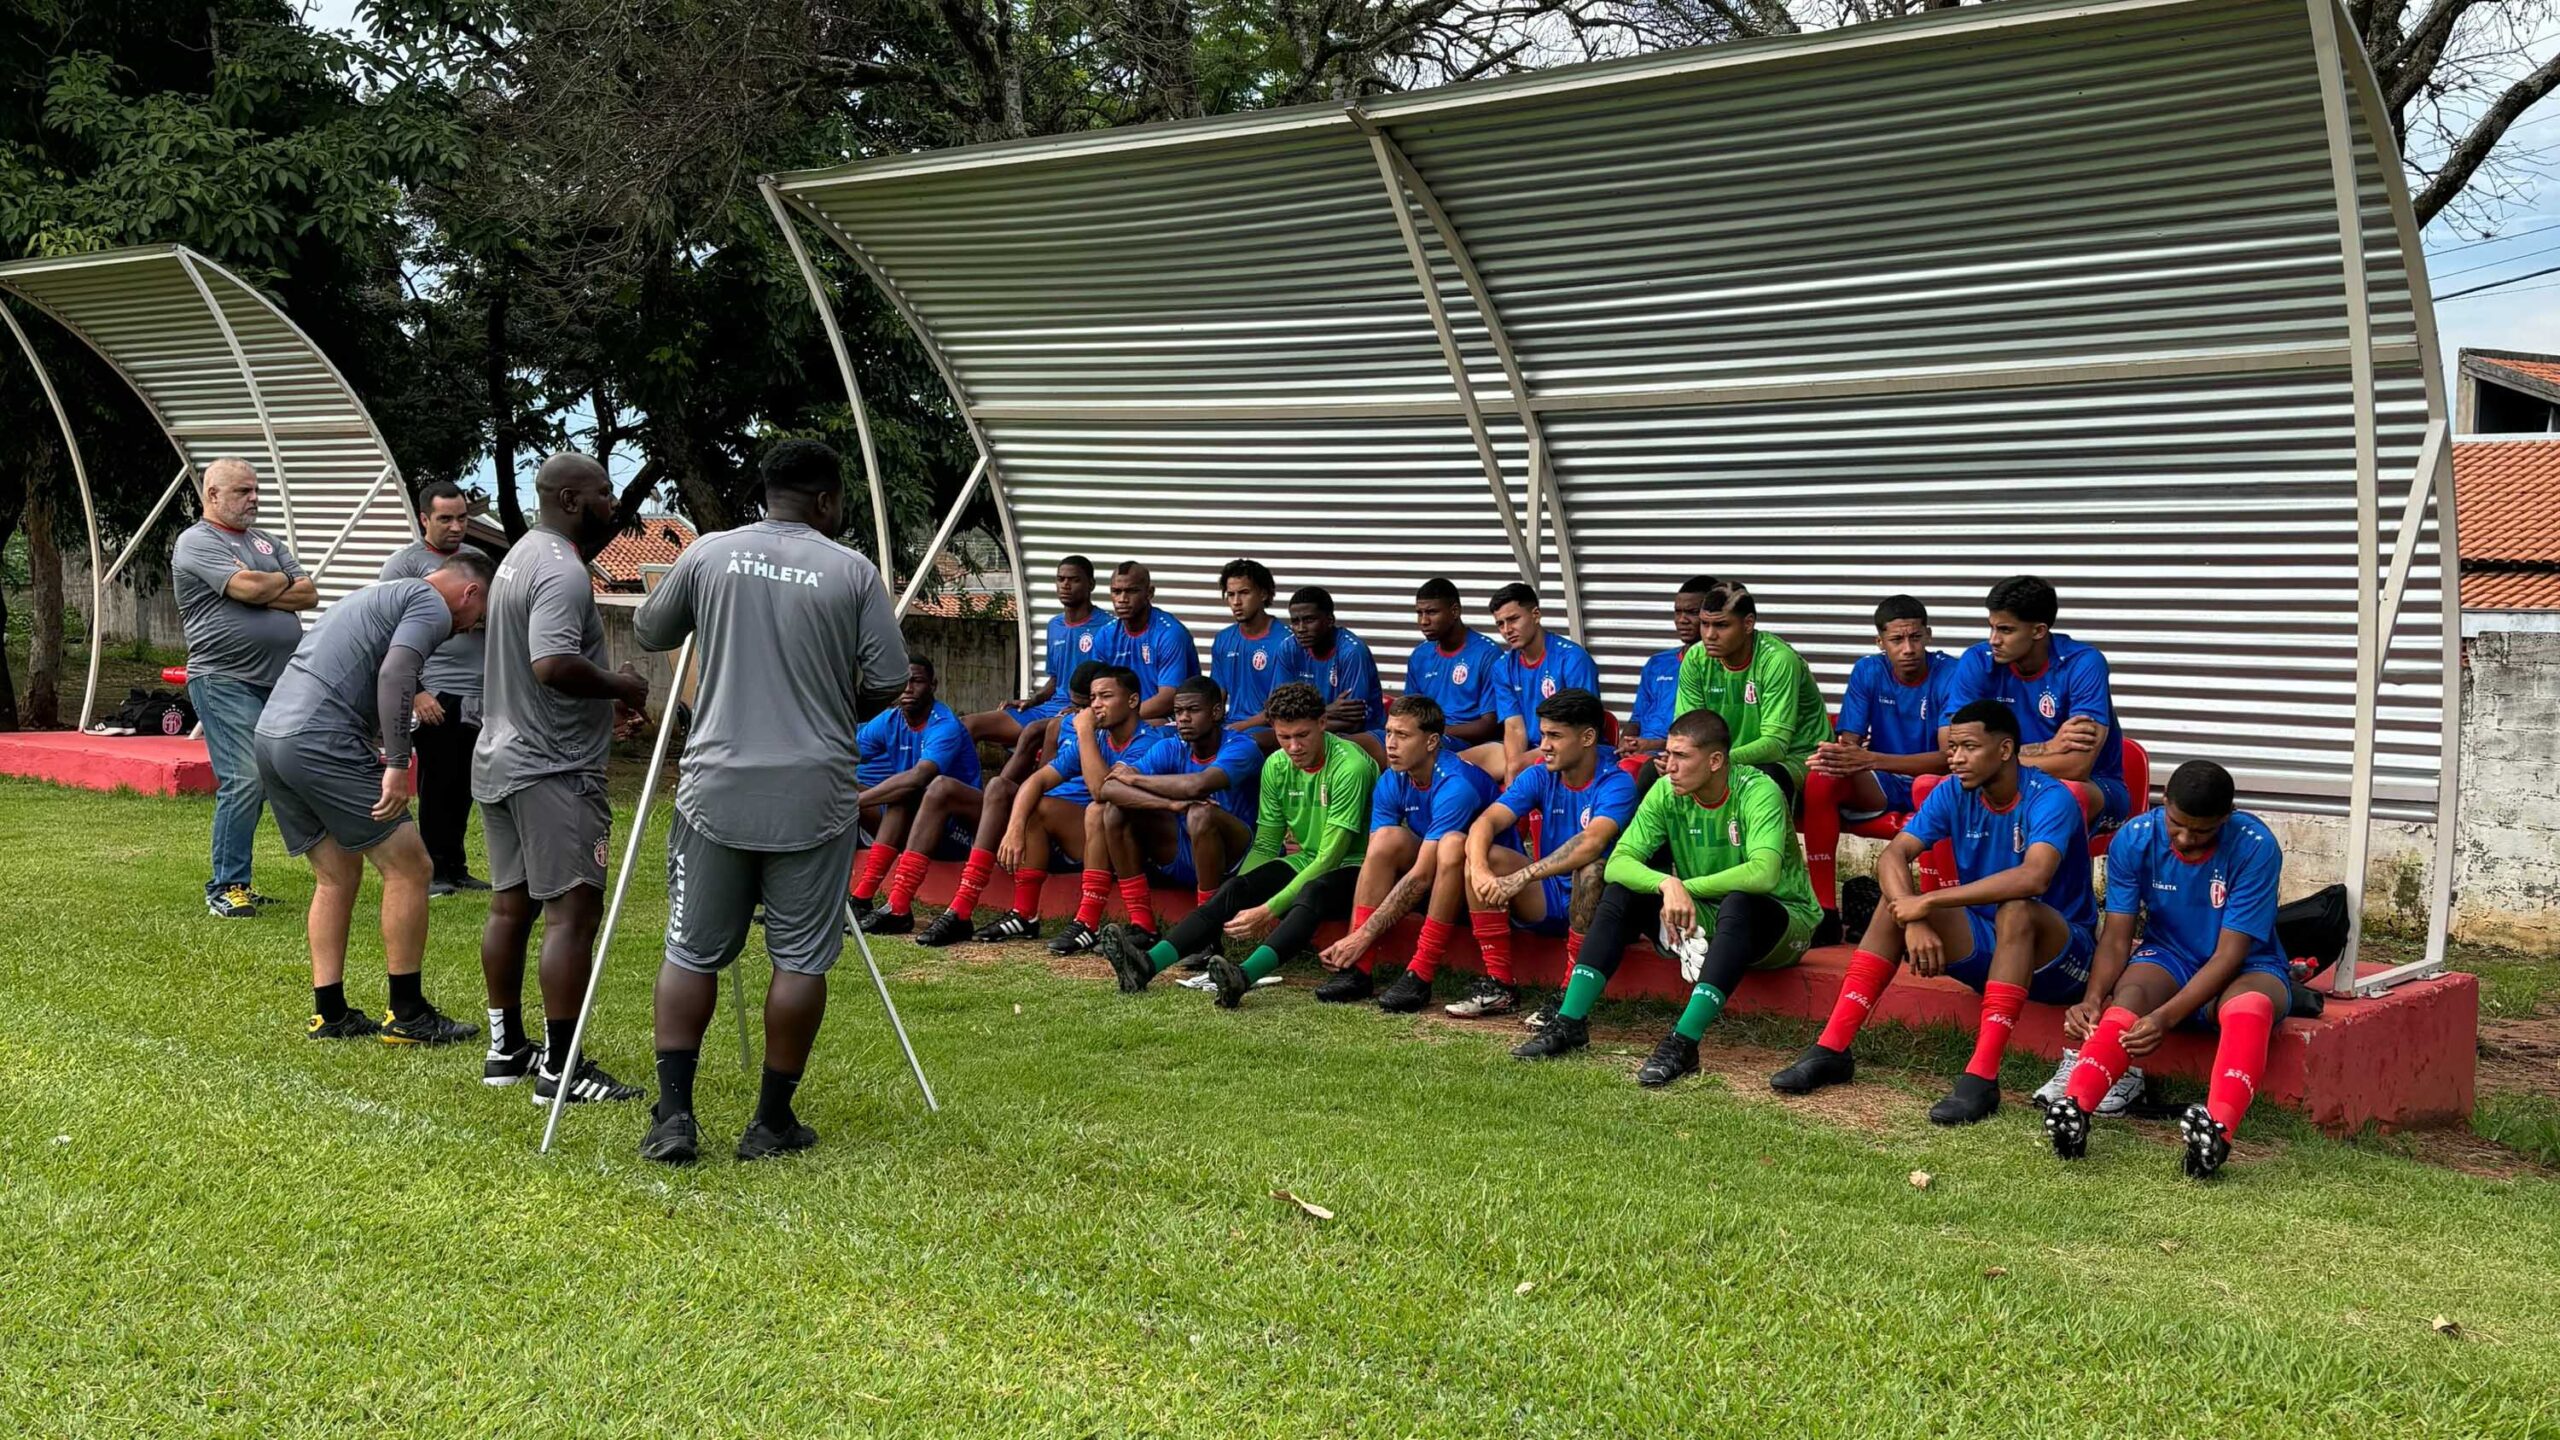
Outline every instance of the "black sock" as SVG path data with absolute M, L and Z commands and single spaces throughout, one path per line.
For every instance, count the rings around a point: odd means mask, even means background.
M 531 1043 L 524 1027 L 521 1008 L 490 1008 L 492 1051 L 508 1054 L 518 1054 Z
M 759 1101 L 756 1116 L 757 1122 L 775 1133 L 786 1134 L 798 1123 L 791 1105 L 792 1098 L 801 1077 L 797 1072 L 783 1072 L 768 1066 L 763 1069 Z
M 676 1113 L 692 1111 L 693 1106 L 693 1084 L 699 1053 L 697 1049 L 673 1050 L 662 1049 L 656 1052 L 656 1064 L 660 1094 L 655 1111 L 662 1118 Z
M 408 1019 L 420 1014 L 427 1008 L 422 995 L 422 975 L 418 973 L 393 974 L 388 977 L 391 1012 L 397 1019 Z
M 348 1011 L 343 992 L 343 983 L 336 983 L 325 986 L 315 986 L 313 990 L 315 1012 L 325 1021 L 334 1022 L 344 1017 Z
M 575 1019 L 559 1020 L 546 1016 L 545 1043 L 541 1063 L 545 1072 L 558 1075 L 566 1060 L 575 1030 Z

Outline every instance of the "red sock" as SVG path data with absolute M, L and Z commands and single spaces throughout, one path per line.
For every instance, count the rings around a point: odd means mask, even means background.
M 2130 1010 L 2117 1005 L 2105 1011 L 2091 1036 L 2078 1047 L 2079 1061 L 2068 1081 L 2068 1094 L 2085 1112 L 2094 1112 L 2107 1091 L 2122 1077 L 2131 1063 L 2121 1043 L 2121 1034 L 2140 1018 Z
M 1581 931 L 1569 931 L 1565 941 L 1565 958 L 1569 967 L 1578 963 L 1578 957 L 1583 946 L 1584 936 Z
M 1836 849 L 1841 831 L 1840 802 L 1847 785 L 1836 777 L 1815 772 L 1805 777 L 1801 830 L 1806 869 L 1817 904 L 1826 911 L 1837 911 Z
M 1216 893 L 1216 887 L 1195 888 L 1195 898 L 1197 903 L 1205 905 L 1213 899 Z
M 1975 1052 L 1965 1072 L 1987 1081 L 1997 1081 L 2001 1060 L 2027 997 L 2026 988 L 2004 982 L 1988 981 L 1985 986 Z
M 1375 907 L 1355 904 L 1351 913 L 1349 932 L 1356 932 L 1368 923 L 1375 913 Z M 1355 968 L 1365 974 L 1373 972 L 1374 962 L 1374 945 L 1371 952 L 1364 954 L 1361 959 L 1355 962 Z
M 1100 925 L 1112 886 L 1112 876 L 1097 867 L 1088 867 L 1082 872 L 1079 902 L 1074 918 L 1077 923 L 1089 929 Z
M 867 900 L 873 898 L 900 852 L 884 845 L 874 844 L 867 849 L 855 871 L 849 893 L 856 899 Z
M 2270 997 L 2250 991 L 2220 1004 L 2217 1015 L 2220 1033 L 2206 1104 L 2210 1116 L 2235 1134 L 2256 1093 L 2267 1063 L 2272 1032 L 2277 1022 L 2276 1008 Z
M 1014 913 L 1033 918 L 1038 918 L 1042 891 L 1047 877 L 1046 872 L 1025 867 L 1016 870 L 1013 875 L 1013 897 L 1012 908 Z
M 905 851 L 897 857 L 888 888 L 887 908 L 891 914 L 903 915 L 911 913 L 912 902 L 929 870 L 930 859 L 923 851 Z
M 1833 1012 L 1818 1041 L 1825 1048 L 1843 1052 L 1849 1048 L 1895 973 L 1896 964 L 1861 948 L 1854 954 Z
M 950 911 L 964 919 L 972 918 L 977 900 L 994 873 L 995 857 L 992 851 L 973 847 L 966 861 L 959 884 L 949 907 Z
M 1470 925 L 1477 942 L 1484 970 L 1488 977 L 1507 986 L 1514 983 L 1511 917 L 1504 911 L 1470 911 Z
M 1425 917 L 1413 954 L 1408 963 L 1408 969 L 1423 981 L 1435 979 L 1438 967 L 1456 933 L 1455 927 L 1435 917 Z
M 1154 909 L 1150 884 L 1146 876 L 1140 874 L 1119 878 L 1118 889 L 1130 923 L 1139 929 L 1152 933 L 1160 929 Z

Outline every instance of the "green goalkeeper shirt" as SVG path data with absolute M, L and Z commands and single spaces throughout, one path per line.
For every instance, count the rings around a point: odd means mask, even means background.
M 1283 750 L 1274 750 L 1263 763 L 1255 841 L 1241 868 L 1247 871 L 1275 859 L 1291 866 L 1298 875 L 1266 904 L 1275 913 L 1286 908 L 1306 883 L 1341 865 L 1357 866 L 1365 859 L 1373 789 L 1379 774 L 1375 763 L 1360 746 L 1339 735 L 1327 734 L 1324 762 L 1315 773 L 1300 769 Z M 1288 853 L 1283 841 L 1293 838 L 1299 849 Z
M 1738 671 L 1728 668 L 1701 643 L 1691 645 L 1681 662 L 1674 716 L 1709 707 L 1725 719 L 1731 731 L 1730 757 L 1736 767 L 1766 764 L 1784 765 L 1800 792 L 1811 753 L 1830 735 L 1824 702 L 1806 661 L 1786 642 L 1767 631 L 1757 631 L 1750 665 Z
M 1676 878 L 1696 900 L 1715 901 L 1730 893 L 1764 894 L 1786 908 L 1796 934 L 1809 934 L 1821 919 L 1785 795 L 1778 782 L 1754 768 L 1738 766 L 1731 768 L 1725 803 L 1711 809 L 1681 794 L 1666 779 L 1649 789 L 1615 846 L 1605 869 L 1606 881 L 1645 894 L 1655 893 L 1669 876 L 1652 868 L 1651 859 L 1668 845 Z

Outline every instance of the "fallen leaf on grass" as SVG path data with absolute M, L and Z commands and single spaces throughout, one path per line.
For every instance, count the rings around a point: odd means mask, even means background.
M 1535 1287 L 1535 1282 L 1529 1281 L 1523 1281 L 1515 1287 L 1515 1295 L 1525 1295 L 1531 1292 Z
M 2165 1239 L 2157 1242 L 2157 1247 L 2163 1254 L 2176 1255 L 2181 1247 L 2178 1241 Z
M 2460 1338 L 2462 1333 L 2460 1324 L 2444 1315 L 2436 1315 L 2430 1323 L 2430 1327 L 2436 1334 L 2450 1338 Z
M 1012 1013 L 1018 1016 L 1023 1013 L 1023 1008 L 1019 1003 L 1015 1003 L 1012 1007 Z
M 1311 1202 L 1286 1189 L 1271 1191 L 1273 1198 L 1290 1203 L 1312 1218 L 1321 1221 L 1330 1221 L 1336 1217 L 1333 1211 Z
M 1997 1266 L 1986 1267 L 1982 1274 L 1987 1278 L 1998 1278 L 2005 1277 L 2009 1272 L 2005 1267 Z
M 1908 1177 L 1909 1184 L 1914 1188 L 1924 1190 L 1930 1187 L 1934 1178 L 1931 1173 L 1923 1170 L 1913 1170 Z

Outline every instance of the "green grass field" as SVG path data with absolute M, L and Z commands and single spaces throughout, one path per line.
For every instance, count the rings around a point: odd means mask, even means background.
M 1430 1025 L 1312 1004 L 1302 975 L 1232 1016 L 1179 989 L 1133 999 L 1033 962 L 880 948 L 945 1110 L 925 1116 L 851 952 L 801 1109 L 826 1139 L 808 1158 L 669 1173 L 636 1160 L 640 1110 L 571 1113 L 562 1150 L 542 1159 L 529 1091 L 479 1086 L 477 1048 L 431 1053 L 303 1041 L 308 981 L 296 909 L 222 925 L 197 908 L 209 801 L 104 797 L 0 781 L 0 1216 L 0 1432 L 22 1436 L 1429 1435 L 2522 1435 L 2560 1432 L 2560 1185 L 2535 1173 L 2490 1180 L 2419 1162 L 2394 1143 L 2332 1143 L 2260 1111 L 2246 1152 L 2214 1187 L 2182 1181 L 2165 1126 L 2103 1125 L 2089 1163 L 2060 1168 L 2024 1104 L 1971 1131 L 1935 1132 L 1920 1117 L 1935 1076 L 1887 1074 L 1816 1112 L 1787 1108 L 1751 1082 L 1750 1030 L 1711 1035 L 1710 1074 L 1658 1095 L 1637 1090 L 1620 1053 L 1531 1068 L 1502 1054 L 1517 1030 Z M 605 982 L 596 1050 L 641 1079 L 664 880 L 654 846 Z M 478 900 L 437 901 L 427 991 L 454 1014 L 477 1015 Z M 720 1016 L 699 1089 L 707 1141 L 732 1141 L 753 1099 Z M 350 998 L 378 1010 L 383 988 L 369 905 L 359 916 Z M 310 887 L 266 831 L 259 885 L 296 908 Z M 1272 1196 L 1284 1188 L 1334 1211 L 1322 1222 Z

